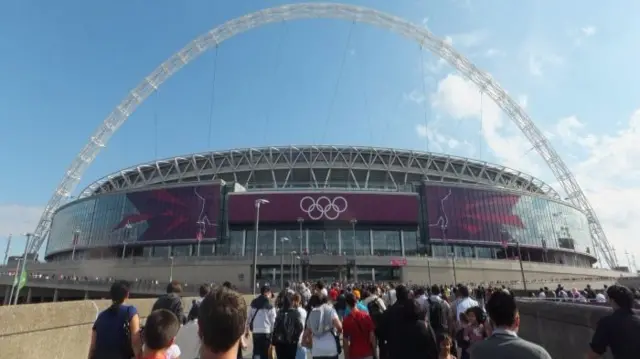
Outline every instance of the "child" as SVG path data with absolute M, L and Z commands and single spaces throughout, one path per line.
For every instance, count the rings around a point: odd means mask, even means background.
M 468 325 L 465 330 L 465 337 L 468 338 L 469 346 L 470 346 L 477 342 L 484 340 L 487 336 L 485 328 L 486 315 L 483 310 L 479 307 L 473 307 L 468 309 L 465 313 L 467 317 L 468 321 Z
M 441 359 L 456 359 L 456 357 L 452 355 L 451 354 L 451 350 L 453 342 L 451 337 L 447 334 L 446 333 L 442 333 L 438 335 L 437 340 L 439 344 L 439 354 L 438 358 Z
M 179 348 L 174 344 L 175 338 L 180 328 L 180 323 L 176 316 L 170 311 L 163 309 L 153 311 L 148 317 L 143 333 L 144 348 L 141 359 L 173 359 L 177 348 L 177 354 L 179 357 Z

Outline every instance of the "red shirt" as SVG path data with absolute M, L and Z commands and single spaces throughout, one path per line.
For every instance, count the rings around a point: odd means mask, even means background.
M 331 288 L 328 294 L 332 301 L 336 301 L 338 296 L 338 292 L 336 288 Z
M 370 340 L 370 334 L 374 329 L 374 324 L 368 313 L 360 310 L 351 311 L 350 314 L 344 318 L 343 325 L 344 336 L 350 338 L 349 358 L 356 359 L 373 356 L 372 346 Z

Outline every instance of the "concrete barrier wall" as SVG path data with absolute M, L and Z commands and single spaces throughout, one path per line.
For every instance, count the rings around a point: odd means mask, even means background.
M 82 301 L 5 306 L 0 307 L 0 342 L 1 358 L 8 358 L 32 359 L 40 358 L 63 359 L 73 359 L 86 358 L 89 349 L 91 329 L 98 313 L 106 308 L 112 303 L 108 300 L 98 300 L 94 301 Z M 142 320 L 150 313 L 155 299 L 135 299 L 128 302 L 137 308 Z M 190 308 L 192 298 L 183 298 L 185 308 Z
M 589 344 L 599 319 L 611 313 L 611 307 L 605 306 L 548 302 L 531 302 L 521 301 L 519 305 L 521 317 L 521 327 L 519 333 L 521 337 L 541 345 L 548 350 L 554 359 L 568 359 L 583 358 L 589 349 Z M 612 358 L 609 353 L 603 358 Z
M 103 300 L 40 304 L 0 307 L 0 346 L 3 358 L 34 359 L 38 358 L 65 359 L 76 359 L 86 357 L 89 345 L 91 328 L 97 314 L 109 306 L 111 301 Z M 609 307 L 547 302 L 536 302 L 520 301 L 519 306 L 522 319 L 520 334 L 523 338 L 538 343 L 547 349 L 554 359 L 571 359 L 583 357 L 588 348 L 591 337 L 598 320 L 612 311 Z M 155 299 L 137 299 L 128 302 L 136 306 L 143 320 L 150 311 Z M 184 298 L 185 308 L 189 308 L 193 298 Z M 245 296 L 245 300 L 249 302 L 252 296 Z

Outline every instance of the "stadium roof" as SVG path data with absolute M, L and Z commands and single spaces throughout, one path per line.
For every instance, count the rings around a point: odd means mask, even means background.
M 108 175 L 91 184 L 80 193 L 80 198 L 98 194 L 180 183 L 199 183 L 219 180 L 238 183 L 248 189 L 332 188 L 392 191 L 408 191 L 416 183 L 422 181 L 483 185 L 539 194 L 561 199 L 557 192 L 543 181 L 523 172 L 506 167 L 462 157 L 426 152 L 386 148 L 343 146 L 292 146 L 251 148 L 188 154 L 141 164 Z

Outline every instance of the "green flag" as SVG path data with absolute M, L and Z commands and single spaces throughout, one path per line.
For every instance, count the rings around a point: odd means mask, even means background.
M 18 284 L 18 291 L 19 291 L 26 285 L 27 279 L 27 272 L 26 270 L 21 273 L 20 278 Z

